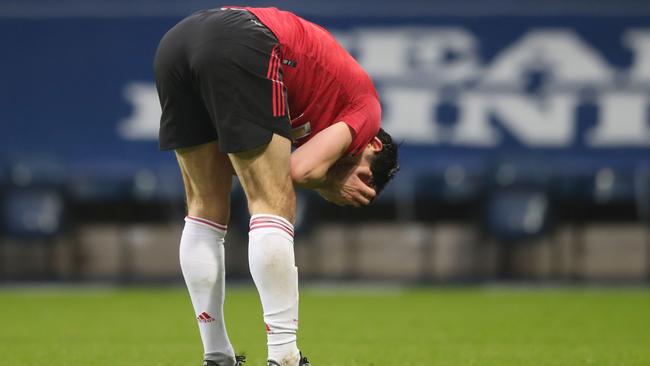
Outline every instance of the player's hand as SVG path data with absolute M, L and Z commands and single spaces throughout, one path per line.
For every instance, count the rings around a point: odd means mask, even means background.
M 376 195 L 375 191 L 370 185 L 372 175 L 369 168 L 355 165 L 338 165 L 331 168 L 328 174 L 328 183 L 326 187 L 317 191 L 325 199 L 340 206 L 350 205 L 356 207 L 368 205 Z

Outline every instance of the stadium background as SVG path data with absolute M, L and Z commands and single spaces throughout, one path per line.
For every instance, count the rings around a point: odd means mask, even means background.
M 650 274 L 650 2 L 629 0 L 519 0 L 289 1 L 248 1 L 252 5 L 273 5 L 292 10 L 329 28 L 371 74 L 382 97 L 385 127 L 402 143 L 401 172 L 378 201 L 365 209 L 337 208 L 301 191 L 296 252 L 301 274 L 300 347 L 315 365 L 342 366 L 382 365 L 499 366 L 541 365 L 640 366 L 650 365 L 650 296 L 647 285 Z M 180 177 L 172 154 L 157 152 L 156 136 L 159 110 L 152 82 L 152 57 L 160 36 L 173 24 L 194 10 L 225 5 L 217 0 L 0 0 L 0 337 L 0 366 L 142 366 L 200 365 L 202 349 L 190 303 L 179 272 L 177 252 L 184 211 Z M 261 308 L 247 268 L 246 243 L 247 219 L 241 190 L 236 187 L 226 249 L 228 281 L 225 309 L 230 339 L 252 366 L 266 364 L 265 336 Z
M 278 2 L 250 1 L 251 5 L 278 5 L 329 28 L 371 74 L 382 98 L 385 127 L 402 143 L 400 175 L 378 201 L 361 210 L 329 206 L 307 192 L 301 192 L 296 256 L 306 279 L 425 282 L 470 282 L 505 279 L 639 283 L 650 277 L 650 4 L 632 1 L 401 1 L 292 1 Z M 177 245 L 183 218 L 182 186 L 172 153 L 157 151 L 156 136 L 159 111 L 152 79 L 151 62 L 159 37 L 179 19 L 197 9 L 223 5 L 208 1 L 6 1 L 0 1 L 0 40 L 3 47 L 0 72 L 0 152 L 1 216 L 0 277 L 3 281 L 178 282 Z M 228 274 L 231 279 L 248 279 L 245 238 L 247 218 L 240 189 L 236 189 L 228 249 Z

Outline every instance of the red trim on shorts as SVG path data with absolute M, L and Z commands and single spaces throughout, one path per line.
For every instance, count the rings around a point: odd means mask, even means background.
M 269 63 L 267 75 L 267 79 L 271 80 L 273 82 L 272 93 L 272 108 L 273 116 L 276 116 L 277 112 L 276 103 L 275 104 L 276 98 L 276 87 L 274 79 L 274 72 L 276 63 L 275 52 L 277 46 L 272 49 L 271 55 L 269 59 Z
M 274 107 L 276 111 L 274 114 L 275 117 L 279 116 L 281 111 L 280 109 L 279 96 L 279 90 L 278 79 L 277 79 L 279 71 L 280 64 L 279 59 L 277 56 L 277 54 L 274 49 L 274 54 L 273 56 L 275 61 L 274 62 L 275 65 L 274 68 L 273 80 L 274 84 L 273 96 L 274 102 Z
M 276 45 L 271 52 L 267 74 L 267 78 L 273 82 L 272 95 L 272 109 L 274 118 L 286 115 L 286 104 L 284 92 L 284 84 L 280 79 L 281 63 L 281 59 L 279 56 L 279 46 Z

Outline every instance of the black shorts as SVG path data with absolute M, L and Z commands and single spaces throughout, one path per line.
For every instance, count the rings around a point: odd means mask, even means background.
M 154 66 L 157 89 L 162 109 L 159 136 L 159 144 L 162 151 L 193 146 L 217 140 L 222 152 L 241 152 L 269 143 L 274 133 L 290 139 L 290 122 L 287 103 L 287 92 L 282 82 L 282 59 L 278 39 L 251 12 L 238 9 L 211 9 L 197 12 L 184 19 L 165 34 L 160 43 L 155 56 Z

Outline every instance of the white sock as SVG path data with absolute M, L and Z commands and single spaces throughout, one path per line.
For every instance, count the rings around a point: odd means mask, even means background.
M 288 221 L 280 216 L 265 214 L 261 215 L 253 215 L 250 222 L 249 243 L 249 268 L 260 297 L 264 313 L 264 320 L 266 324 L 268 345 L 268 358 L 277 362 L 284 366 L 297 366 L 299 361 L 299 352 L 297 347 L 298 309 L 298 273 L 295 264 L 293 242 L 293 225 Z
M 223 307 L 225 292 L 224 239 L 226 232 L 226 226 L 200 218 L 187 216 L 180 244 L 180 262 L 182 271 L 198 321 L 199 329 L 204 348 L 204 358 L 215 362 L 220 365 L 231 366 L 235 364 L 235 354 L 226 332 L 223 313 Z

